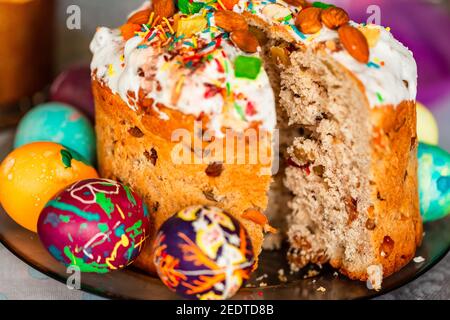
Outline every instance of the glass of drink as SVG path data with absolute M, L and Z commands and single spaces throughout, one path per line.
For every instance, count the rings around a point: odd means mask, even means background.
M 51 78 L 53 18 L 53 0 L 0 0 L 0 37 L 1 41 L 0 50 L 0 128 L 15 124 L 23 112 L 33 104 L 33 99 L 39 98 Z

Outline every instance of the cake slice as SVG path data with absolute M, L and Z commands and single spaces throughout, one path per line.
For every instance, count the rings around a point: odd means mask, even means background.
M 411 53 L 383 27 L 353 23 L 344 10 L 323 4 L 311 4 L 305 1 L 241 1 L 179 3 L 179 12 L 167 1 L 155 1 L 147 3 L 130 16 L 128 22 L 118 29 L 99 28 L 91 46 L 94 56 L 92 64 L 93 89 L 96 105 L 99 163 L 101 175 L 128 183 L 144 197 L 152 210 L 155 231 L 170 215 L 188 205 L 199 204 L 215 205 L 225 209 L 242 221 L 250 234 L 256 256 L 261 252 L 264 231 L 272 230 L 268 220 L 279 229 L 278 238 L 266 241 L 266 247 L 278 248 L 284 234 L 289 242 L 288 259 L 294 272 L 310 263 L 323 264 L 328 263 L 353 279 L 370 280 L 374 288 L 379 288 L 381 279 L 398 270 L 411 260 L 422 237 L 422 225 L 418 207 L 415 102 L 417 79 L 417 68 Z M 137 264 L 151 271 L 151 253 L 148 249 Z M 173 151 L 187 151 L 188 162 L 179 162 Z M 211 146 L 224 145 L 222 154 L 210 155 Z M 237 144 L 244 148 L 242 154 L 244 160 L 236 152 Z
M 283 149 L 287 165 L 284 174 L 284 185 L 293 195 L 289 205 L 287 233 L 290 245 L 288 257 L 292 270 L 298 270 L 310 263 L 319 264 L 328 263 L 353 279 L 370 280 L 372 287 L 379 290 L 382 278 L 397 271 L 411 260 L 422 238 L 422 224 L 418 206 L 416 119 L 415 102 L 417 79 L 416 65 L 411 53 L 384 28 L 372 25 L 360 25 L 350 21 L 336 31 L 326 26 L 324 15 L 332 11 L 338 18 L 347 14 L 340 8 L 318 9 L 306 5 L 297 15 L 295 26 L 281 26 L 276 20 L 276 16 L 287 16 L 287 9 L 295 12 L 299 9 L 276 4 L 253 6 L 251 15 L 245 9 L 245 4 L 238 3 L 237 11 L 241 10 L 251 24 L 269 35 L 269 39 L 263 46 L 263 51 L 273 59 L 266 64 L 270 74 L 277 76 L 273 86 L 279 98 L 278 103 L 279 126 L 288 140 Z M 323 27 L 311 36 L 299 33 L 302 26 L 301 13 L 308 10 L 321 11 Z M 299 43 L 295 37 L 307 38 Z M 348 42 L 354 47 L 350 51 Z

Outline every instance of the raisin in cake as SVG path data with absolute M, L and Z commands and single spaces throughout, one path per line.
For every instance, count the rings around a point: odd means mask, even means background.
M 267 218 L 280 232 L 266 242 L 267 247 L 277 247 L 285 234 L 290 247 L 287 258 L 295 271 L 310 263 L 323 264 L 328 263 L 353 279 L 370 280 L 375 288 L 379 287 L 381 279 L 398 270 L 412 259 L 422 237 L 422 225 L 418 207 L 415 102 L 417 82 L 417 68 L 411 53 L 383 27 L 352 22 L 344 10 L 321 3 L 311 4 L 302 0 L 252 1 L 247 0 L 207 1 L 178 1 L 178 8 L 171 1 L 146 1 L 119 29 L 99 28 L 91 45 L 94 56 L 91 67 L 96 110 L 99 164 L 101 175 L 130 184 L 144 197 L 152 212 L 155 231 L 173 213 L 189 205 L 208 204 L 222 207 L 243 222 L 250 234 L 256 255 L 260 253 L 263 243 L 263 232 L 272 230 Z M 246 158 L 256 155 L 249 138 L 255 133 L 264 156 L 242 164 L 231 148 L 225 147 L 221 158 L 208 153 L 208 146 L 215 143 L 225 146 L 231 139 L 244 147 Z M 138 265 L 152 271 L 151 253 L 148 249 L 139 259 Z M 174 161 L 174 150 L 185 151 L 192 164 Z M 202 137 L 201 144 L 189 143 L 195 137 Z

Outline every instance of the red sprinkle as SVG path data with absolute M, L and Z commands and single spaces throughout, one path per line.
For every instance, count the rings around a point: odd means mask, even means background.
M 247 104 L 246 109 L 246 115 L 250 116 L 254 116 L 257 113 L 255 107 L 253 103 L 249 101 Z
M 215 59 L 215 61 L 217 65 L 218 72 L 222 73 L 226 72 L 225 71 L 223 67 L 218 59 Z
M 218 36 L 215 40 L 216 40 L 215 49 L 219 48 L 221 45 L 222 40 L 222 36 Z
M 203 56 L 201 55 L 195 54 L 190 56 L 184 57 L 183 58 L 184 61 L 196 60 L 200 60 Z
M 204 98 L 206 99 L 214 97 L 216 95 L 221 93 L 222 89 L 217 87 L 217 86 L 210 84 L 205 84 L 206 88 L 206 90 L 204 94 Z

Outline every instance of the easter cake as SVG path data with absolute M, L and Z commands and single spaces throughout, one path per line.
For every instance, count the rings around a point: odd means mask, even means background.
M 278 238 L 271 235 L 265 246 L 277 247 L 284 234 L 289 241 L 288 260 L 294 271 L 312 263 L 321 265 L 328 263 L 353 279 L 369 280 L 374 288 L 379 288 L 382 278 L 396 272 L 411 260 L 422 238 L 422 224 L 419 211 L 417 179 L 416 98 L 417 68 L 411 52 L 396 40 L 388 30 L 380 26 L 360 24 L 351 21 L 343 9 L 317 2 L 313 4 L 300 0 L 251 1 L 247 0 L 178 1 L 152 0 L 145 3 L 129 16 L 127 23 L 117 29 L 99 28 L 92 42 L 92 84 L 96 108 L 96 125 L 99 169 L 102 176 L 120 181 L 133 187 L 145 200 L 152 216 L 151 239 L 155 239 L 158 228 L 175 212 L 192 205 L 214 205 L 226 210 L 243 225 L 249 234 L 256 258 L 262 249 L 264 232 L 274 231 L 269 222 L 278 229 Z M 149 271 L 155 270 L 149 248 L 138 257 L 137 265 Z M 242 163 L 233 146 L 229 147 L 230 139 L 243 146 L 243 157 L 255 160 Z M 211 154 L 211 144 L 225 146 L 222 154 Z M 252 149 L 252 133 L 258 142 L 258 150 Z

